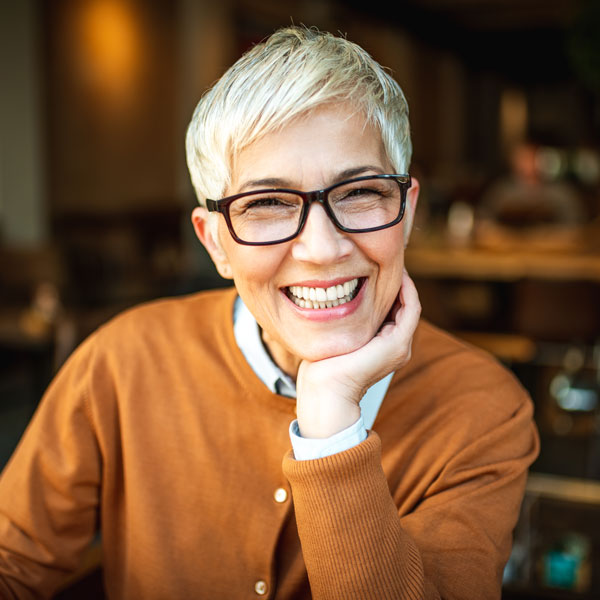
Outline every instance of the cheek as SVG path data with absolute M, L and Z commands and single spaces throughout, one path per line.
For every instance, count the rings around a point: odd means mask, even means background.
M 387 314 L 395 301 L 401 285 L 404 262 L 404 253 L 403 236 L 399 234 L 392 235 L 380 236 L 375 244 L 370 249 L 370 257 L 378 266 L 378 276 L 375 294 L 376 311 L 378 318 L 383 314 Z
M 254 290 L 272 285 L 277 285 L 277 276 L 282 261 L 281 252 L 277 251 L 276 247 L 271 248 L 265 247 L 261 248 L 251 247 L 239 246 L 229 253 L 233 277 L 238 290 Z
M 377 264 L 381 273 L 385 274 L 386 278 L 391 276 L 396 272 L 402 272 L 404 261 L 404 247 L 402 229 L 396 227 L 385 230 L 368 234 L 371 238 L 366 238 L 362 247 L 363 252 L 368 256 L 370 260 Z

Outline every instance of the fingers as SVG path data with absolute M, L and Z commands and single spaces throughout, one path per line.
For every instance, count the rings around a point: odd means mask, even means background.
M 401 307 L 396 314 L 395 321 L 397 325 L 402 328 L 403 332 L 412 335 L 417 327 L 421 312 L 421 306 L 416 288 L 406 269 L 404 269 L 399 296 Z
M 320 382 L 316 389 L 325 389 L 337 380 L 352 392 L 358 390 L 355 395 L 359 399 L 368 387 L 389 373 L 403 367 L 410 360 L 413 337 L 419 321 L 421 309 L 417 291 L 408 273 L 404 270 L 400 289 L 396 302 L 389 315 L 390 320 L 385 322 L 377 334 L 365 345 L 349 354 L 333 357 L 306 366 L 304 370 L 311 379 L 315 377 Z M 324 386 L 323 381 L 327 382 Z
M 395 313 L 393 322 L 385 323 L 380 332 L 379 336 L 382 344 L 378 349 L 384 358 L 382 364 L 392 364 L 394 369 L 403 366 L 411 357 L 412 340 L 420 318 L 421 308 L 416 288 L 408 273 L 404 269 L 401 287 L 398 297 L 400 306 Z

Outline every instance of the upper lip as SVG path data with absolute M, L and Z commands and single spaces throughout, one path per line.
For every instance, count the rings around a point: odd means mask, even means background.
M 355 279 L 361 279 L 361 276 L 356 275 L 352 276 L 341 277 L 333 279 L 327 280 L 307 280 L 291 283 L 285 287 L 297 286 L 308 287 L 315 287 L 326 288 L 331 287 L 337 285 L 341 285 L 348 281 L 351 281 Z

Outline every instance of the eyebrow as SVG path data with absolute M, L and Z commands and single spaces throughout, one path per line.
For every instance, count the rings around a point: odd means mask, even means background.
M 292 188 L 292 183 L 285 178 L 270 177 L 247 181 L 239 188 L 239 191 L 243 191 L 249 188 L 253 189 L 266 188 Z M 329 185 L 333 185 L 344 180 L 359 176 L 368 172 L 375 172 L 377 175 L 385 173 L 381 166 L 367 165 L 349 168 L 340 171 L 334 175 Z

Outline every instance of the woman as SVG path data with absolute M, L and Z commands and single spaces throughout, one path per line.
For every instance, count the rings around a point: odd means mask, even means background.
M 407 172 L 411 153 L 407 106 L 399 86 L 362 49 L 341 38 L 301 28 L 283 29 L 242 57 L 201 101 L 195 112 L 187 136 L 188 163 L 201 206 L 192 211 L 193 226 L 223 277 L 233 279 L 236 288 L 157 302 L 129 311 L 99 330 L 78 349 L 52 385 L 0 485 L 0 592 L 22 598 L 54 590 L 64 572 L 72 569 L 101 521 L 106 592 L 110 598 L 427 598 L 499 598 L 501 576 L 523 492 L 527 467 L 538 452 L 530 401 L 515 380 L 493 360 L 419 320 L 419 297 L 402 263 L 420 188 Z

